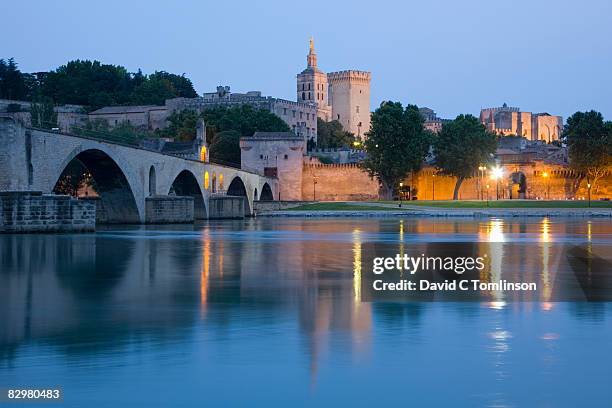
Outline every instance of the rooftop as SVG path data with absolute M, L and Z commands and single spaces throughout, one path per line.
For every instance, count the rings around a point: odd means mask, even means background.
M 103 114 L 115 114 L 134 113 L 138 113 L 145 112 L 153 110 L 165 110 L 166 108 L 165 106 L 147 105 L 141 106 L 110 106 L 101 108 L 90 113 L 90 115 Z

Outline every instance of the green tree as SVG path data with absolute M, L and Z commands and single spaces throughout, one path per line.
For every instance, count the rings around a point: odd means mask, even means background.
M 168 118 L 168 124 L 165 129 L 161 129 L 157 132 L 160 136 L 174 138 L 175 140 L 186 141 L 190 141 L 195 139 L 197 123 L 199 116 L 196 111 L 188 110 L 184 110 L 179 112 L 173 112 Z
M 0 58 L 0 98 L 12 100 L 26 100 L 28 95 L 28 88 L 24 76 L 18 68 L 17 64 L 12 57 L 6 61 Z
M 417 169 L 421 166 L 428 151 L 430 142 L 430 133 L 423 128 L 423 119 L 415 105 L 409 105 L 404 109 L 400 102 L 383 102 L 380 106 L 372 115 L 370 131 L 366 135 L 365 148 L 367 156 L 363 163 L 364 168 L 368 171 L 370 175 L 378 178 L 383 188 L 385 198 L 390 199 L 394 191 L 409 172 Z
M 34 127 L 46 129 L 51 129 L 57 127 L 57 114 L 54 109 L 54 105 L 52 99 L 45 97 L 43 97 L 32 103 L 30 108 L 31 124 Z
M 441 174 L 457 177 L 452 199 L 457 200 L 460 187 L 464 180 L 473 176 L 477 170 L 478 166 L 489 161 L 497 147 L 496 136 L 492 133 L 487 131 L 476 117 L 469 115 L 460 115 L 454 120 L 444 124 L 437 136 L 433 145 L 436 165 Z
M 564 130 L 563 137 L 569 148 L 569 158 L 570 166 L 580 174 L 582 178 L 586 177 L 588 182 L 594 187 L 599 180 L 608 171 L 612 169 L 612 122 L 605 122 L 601 113 L 594 111 L 588 112 L 577 112 L 568 118 Z
M 241 136 L 252 136 L 256 131 L 273 132 L 289 132 L 290 130 L 287 124 L 276 115 L 264 109 L 257 109 L 247 104 L 243 105 L 228 107 L 217 107 L 205 110 L 202 115 L 208 128 L 212 128 L 213 133 L 231 130 L 236 130 Z
M 355 139 L 354 135 L 350 132 L 344 130 L 340 122 L 335 120 L 327 122 L 317 117 L 317 146 L 321 148 L 332 148 L 351 147 Z
M 223 131 L 216 134 L 210 147 L 210 156 L 211 160 L 223 164 L 227 164 L 239 166 L 241 165 L 241 156 L 239 143 L 241 134 L 234 130 L 227 131 Z

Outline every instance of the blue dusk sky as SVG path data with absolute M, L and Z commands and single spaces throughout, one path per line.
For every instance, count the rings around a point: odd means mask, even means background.
M 3 35 L 0 44 L 0 58 L 14 57 L 24 72 L 50 70 L 72 59 L 97 59 L 105 63 L 122 64 L 131 72 L 141 68 L 144 73 L 160 70 L 185 74 L 192 79 L 198 93 L 213 91 L 218 84 L 229 85 L 233 91 L 261 90 L 263 94 L 295 100 L 295 75 L 305 67 L 309 38 L 313 35 L 320 68 L 326 72 L 348 69 L 372 71 L 372 111 L 382 100 L 394 100 L 433 108 L 439 116 L 452 118 L 461 113 L 478 114 L 481 107 L 498 106 L 505 102 L 527 111 L 561 114 L 564 118 L 578 110 L 597 109 L 612 121 L 612 0 L 601 0 L 425 1 L 264 1 L 104 1 L 11 1 L 2 6 Z

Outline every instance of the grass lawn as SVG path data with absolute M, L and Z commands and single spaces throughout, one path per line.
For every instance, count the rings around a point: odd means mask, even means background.
M 417 200 L 402 203 L 406 206 L 433 207 L 442 208 L 467 208 L 465 209 L 473 208 L 588 208 L 588 201 L 571 201 L 561 200 L 557 201 L 553 200 L 496 200 L 489 201 L 489 207 L 486 201 L 470 200 L 457 200 L 459 201 L 446 200 L 426 201 Z M 591 208 L 612 208 L 612 201 L 591 201 Z M 386 201 L 383 203 L 397 204 L 399 201 Z
M 366 206 L 342 202 L 318 202 L 320 203 L 307 204 L 296 207 L 291 208 L 287 208 L 286 211 L 380 211 L 394 211 L 401 210 L 407 208 L 399 208 L 381 207 L 370 205 Z

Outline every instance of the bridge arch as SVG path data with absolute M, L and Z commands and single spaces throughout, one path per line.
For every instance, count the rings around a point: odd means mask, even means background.
M 188 196 L 194 197 L 194 215 L 195 219 L 204 219 L 208 218 L 207 210 L 203 193 L 197 180 L 197 178 L 190 170 L 183 170 L 174 178 L 167 195 Z
M 273 201 L 274 199 L 271 187 L 268 183 L 264 183 L 261 192 L 259 199 L 261 201 Z
M 227 196 L 243 196 L 245 199 L 245 216 L 249 216 L 253 213 L 251 211 L 249 198 L 247 192 L 247 190 L 243 181 L 239 176 L 235 176 L 232 180 L 228 187 L 227 192 Z
M 141 219 L 133 188 L 124 171 L 108 153 L 96 148 L 73 152 L 60 167 L 60 174 L 55 179 L 52 192 L 77 196 L 91 196 L 99 198 L 96 217 L 98 221 L 110 223 L 139 223 Z

